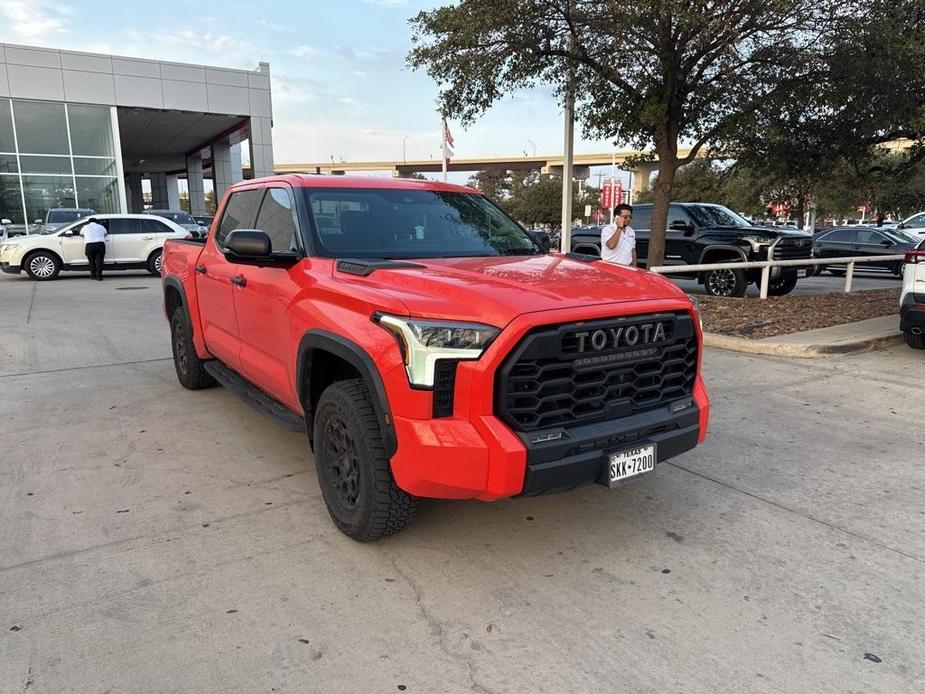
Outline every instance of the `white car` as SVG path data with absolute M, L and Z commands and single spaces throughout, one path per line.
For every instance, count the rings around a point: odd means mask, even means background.
M 921 238 L 925 233 L 925 212 L 920 212 L 904 220 L 895 227 L 900 230 L 905 230 L 920 237 Z
M 903 275 L 903 283 L 900 301 L 900 328 L 908 345 L 920 349 L 925 349 L 925 241 L 922 241 L 915 250 L 907 252 L 905 258 L 905 269 Z
M 170 220 L 149 215 L 127 214 L 96 214 L 92 217 L 108 229 L 104 266 L 105 270 L 147 269 L 151 274 L 160 276 L 163 246 L 166 239 L 188 239 L 189 232 Z M 62 270 L 89 270 L 89 263 L 85 253 L 85 239 L 78 234 L 89 219 L 84 218 L 52 232 L 11 238 L 0 244 L 0 271 L 18 275 L 22 270 L 34 280 L 43 281 L 55 279 Z

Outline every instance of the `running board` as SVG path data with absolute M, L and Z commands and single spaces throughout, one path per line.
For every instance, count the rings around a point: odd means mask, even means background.
M 233 370 L 217 360 L 211 360 L 204 363 L 204 368 L 214 379 L 241 399 L 249 406 L 267 416 L 277 424 L 291 431 L 305 433 L 305 426 L 303 418 L 296 414 L 283 404 L 262 391 Z

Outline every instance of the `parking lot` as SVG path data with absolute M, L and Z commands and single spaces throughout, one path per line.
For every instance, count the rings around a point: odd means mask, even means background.
M 336 531 L 324 508 L 305 437 L 280 429 L 221 388 L 190 393 L 176 383 L 157 278 L 130 272 L 98 283 L 76 274 L 48 284 L 0 275 L 0 692 L 60 692 L 909 692 L 925 690 L 925 445 L 921 433 L 923 355 L 907 348 L 829 359 L 788 360 L 708 350 L 704 376 L 714 402 L 708 442 L 636 483 L 614 490 L 590 486 L 569 493 L 494 503 L 427 502 L 406 532 L 371 545 L 356 544 Z M 885 288 L 897 280 L 878 277 L 863 281 Z

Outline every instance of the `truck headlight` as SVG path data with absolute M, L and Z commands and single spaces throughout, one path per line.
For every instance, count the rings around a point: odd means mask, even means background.
M 432 388 L 434 384 L 434 374 L 436 362 L 441 359 L 462 360 L 477 360 L 501 330 L 495 327 L 481 324 L 404 318 L 383 314 L 374 317 L 377 323 L 394 334 L 399 344 L 410 384 L 419 388 Z

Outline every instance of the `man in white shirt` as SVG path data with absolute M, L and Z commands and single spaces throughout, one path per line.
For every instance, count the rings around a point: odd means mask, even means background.
M 637 267 L 637 258 L 635 246 L 635 232 L 628 222 L 632 219 L 632 206 L 621 202 L 614 210 L 614 223 L 604 226 L 601 233 L 601 256 L 603 261 L 621 265 Z
M 85 252 L 88 259 L 91 276 L 91 278 L 102 281 L 102 276 L 103 266 L 106 248 L 105 245 L 105 238 L 107 234 L 107 230 L 103 225 L 99 224 L 95 218 L 90 218 L 87 223 L 81 229 L 79 234 L 85 238 Z

